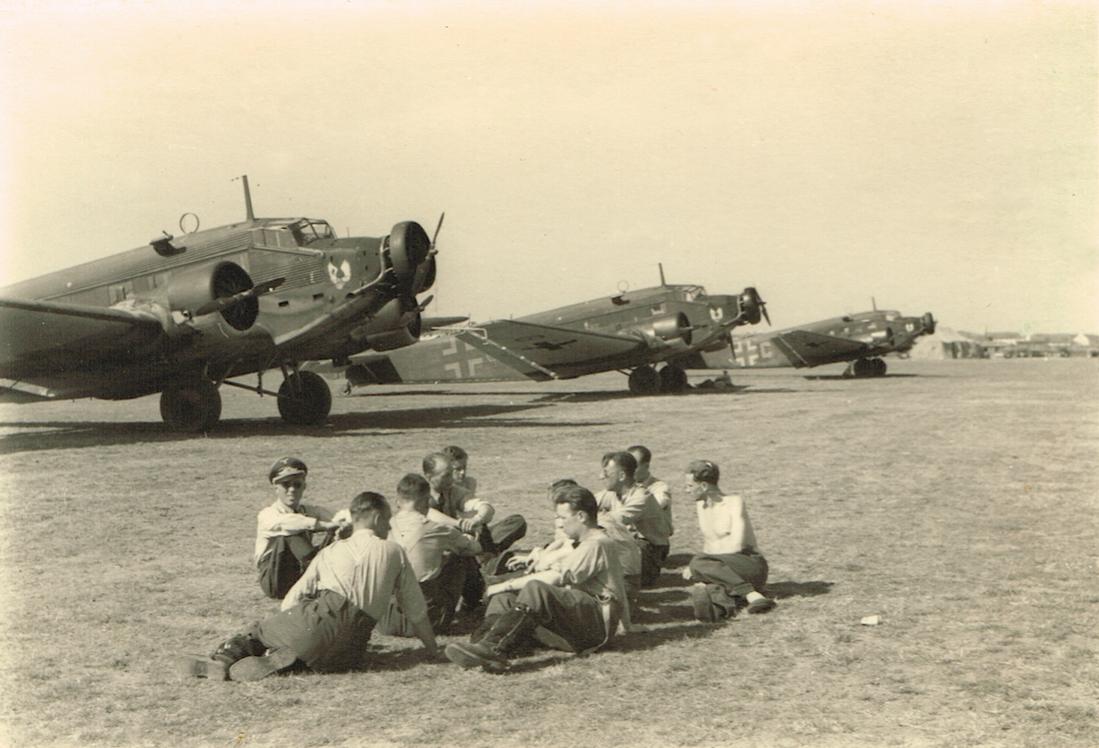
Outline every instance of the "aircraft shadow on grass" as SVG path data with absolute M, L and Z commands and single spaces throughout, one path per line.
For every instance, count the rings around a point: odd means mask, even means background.
M 334 414 L 325 425 L 292 427 L 277 419 L 247 419 L 221 421 L 217 429 L 204 437 L 214 439 L 300 435 L 315 437 L 338 437 L 350 434 L 384 436 L 396 429 L 405 430 L 436 428 L 517 428 L 546 427 L 547 422 L 505 417 L 510 414 L 545 407 L 532 404 L 478 405 Z M 0 428 L 50 429 L 41 433 L 20 433 L 0 437 L 0 454 L 44 450 L 53 450 L 125 444 L 189 441 L 204 435 L 167 431 L 160 422 L 49 421 L 38 422 L 21 421 L 17 422 L 0 422 Z M 607 425 L 596 421 L 556 421 L 551 425 L 573 428 Z

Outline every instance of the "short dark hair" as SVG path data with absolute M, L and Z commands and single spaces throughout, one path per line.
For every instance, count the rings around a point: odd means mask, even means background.
M 650 450 L 646 447 L 641 445 L 636 445 L 628 447 L 627 452 L 632 453 L 636 453 L 640 455 L 640 460 L 638 460 L 638 464 L 648 464 L 651 462 L 652 454 Z
M 576 480 L 569 478 L 563 478 L 557 480 L 550 484 L 548 492 L 552 502 L 555 504 L 556 496 L 562 491 L 568 488 L 579 485 Z
M 625 472 L 627 480 L 632 480 L 636 472 L 637 462 L 635 458 L 627 452 L 612 452 L 604 455 L 602 465 L 606 467 L 606 463 L 613 462 Z
M 430 485 L 426 479 L 422 476 L 414 473 L 410 473 L 401 478 L 397 486 L 397 493 L 400 498 L 409 499 L 416 499 L 430 494 Z
M 687 466 L 686 473 L 690 474 L 695 481 L 708 483 L 714 485 L 718 484 L 720 475 L 720 471 L 717 464 L 707 460 L 694 460 Z
M 598 506 L 594 495 L 587 489 L 578 485 L 565 485 L 554 494 L 554 505 L 566 504 L 575 512 L 584 510 L 590 521 L 594 522 L 598 516 Z
M 451 459 L 449 455 L 441 452 L 435 452 L 427 455 L 423 458 L 422 465 L 422 471 L 425 476 L 430 475 L 436 472 L 440 472 L 440 465 L 445 464 L 449 466 Z
M 386 498 L 377 492 L 365 491 L 355 496 L 351 501 L 349 510 L 353 521 L 358 521 L 367 515 L 373 513 L 391 512 Z
M 455 461 L 459 461 L 468 462 L 468 454 L 462 447 L 452 445 L 444 448 L 441 452 Z

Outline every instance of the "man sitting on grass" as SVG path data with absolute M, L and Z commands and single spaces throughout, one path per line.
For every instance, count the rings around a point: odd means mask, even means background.
M 718 486 L 720 472 L 717 464 L 704 460 L 690 462 L 685 475 L 685 493 L 695 499 L 703 543 L 703 553 L 693 557 L 683 575 L 686 580 L 698 582 L 689 589 L 695 616 L 699 621 L 714 622 L 733 617 L 745 605 L 749 613 L 764 613 L 774 608 L 775 602 L 762 594 L 768 575 L 768 564 L 759 549 L 744 501 L 739 495 L 725 495 Z
M 301 576 L 319 549 L 331 541 L 341 524 L 335 521 L 333 513 L 324 507 L 302 504 L 308 470 L 304 462 L 294 457 L 284 457 L 275 462 L 270 469 L 268 477 L 275 495 L 275 501 L 258 513 L 254 558 L 261 588 L 268 597 L 280 600 Z M 313 533 L 326 533 L 319 545 L 313 545 Z
M 641 550 L 641 571 L 640 584 L 642 588 L 652 587 L 659 578 L 662 561 L 668 556 L 671 528 L 664 512 L 651 493 L 636 481 L 637 460 L 628 452 L 616 452 L 603 455 L 601 476 L 606 489 L 597 497 L 600 512 L 633 531 Z
M 492 672 L 501 672 L 509 666 L 507 655 L 530 637 L 576 652 L 592 651 L 607 643 L 616 631 L 625 594 L 614 543 L 597 524 L 598 511 L 594 496 L 584 487 L 570 486 L 555 494 L 555 515 L 565 536 L 576 543 L 576 547 L 550 569 L 494 584 L 486 590 L 489 601 L 484 622 L 467 643 L 449 644 L 444 651 L 448 659 L 466 668 L 481 667 Z
M 452 622 L 457 604 L 464 585 L 467 566 L 462 559 L 474 556 L 482 551 L 478 541 L 455 528 L 442 525 L 427 518 L 430 490 L 428 482 L 420 475 L 408 474 L 402 478 L 397 487 L 396 513 L 393 517 L 391 535 L 406 551 L 426 601 L 429 621 L 438 634 Z M 414 632 L 398 607 L 392 604 L 387 618 L 379 628 L 379 632 L 399 636 L 413 636 Z
M 363 667 L 367 658 L 367 645 L 374 627 L 385 614 L 394 596 L 416 634 L 432 658 L 437 655 L 437 645 L 427 616 L 426 605 L 408 556 L 398 543 L 386 539 L 390 528 L 391 511 L 383 495 L 365 491 L 351 501 L 352 536 L 324 548 L 283 600 L 281 611 L 253 625 L 250 629 L 223 642 L 210 657 L 187 655 L 179 662 L 185 674 L 217 680 L 255 681 L 300 663 L 317 672 L 339 672 Z

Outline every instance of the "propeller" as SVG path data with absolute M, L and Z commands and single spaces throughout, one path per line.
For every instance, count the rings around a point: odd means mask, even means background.
M 436 247 L 437 239 L 445 218 L 445 211 L 441 214 L 431 239 L 427 256 L 417 269 L 413 280 L 412 289 L 416 292 L 429 289 L 434 284 L 436 271 L 434 258 L 438 251 Z
M 766 321 L 769 326 L 772 325 L 766 307 L 766 303 L 760 296 L 757 290 L 753 287 L 746 287 L 741 295 L 741 300 L 748 309 L 758 309 L 762 316 Z
M 252 288 L 228 296 L 216 298 L 202 305 L 193 311 L 193 316 L 202 316 L 216 312 L 221 312 L 251 298 L 257 298 L 271 292 L 280 286 L 286 281 L 285 276 L 257 284 Z

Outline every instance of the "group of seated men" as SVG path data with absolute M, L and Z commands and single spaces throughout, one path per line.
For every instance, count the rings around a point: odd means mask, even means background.
M 641 445 L 603 455 L 599 496 L 569 478 L 554 482 L 548 492 L 554 511 L 555 536 L 551 542 L 522 554 L 509 548 L 526 534 L 526 521 L 518 514 L 494 522 L 494 507 L 476 495 L 477 482 L 467 474 L 468 454 L 457 446 L 424 457 L 421 474 L 409 473 L 397 483 L 395 513 L 383 495 L 367 491 L 355 496 L 347 509 L 336 512 L 302 502 L 308 469 L 299 458 L 278 459 L 267 474 L 276 500 L 258 513 L 255 558 L 260 587 L 267 596 L 281 600 L 280 610 L 221 643 L 210 656 L 185 655 L 180 662 L 188 675 L 219 680 L 256 680 L 293 667 L 333 673 L 365 667 L 371 633 L 418 637 L 431 658 L 441 655 L 434 635 L 451 627 L 459 610 L 483 616 L 467 642 L 449 643 L 442 654 L 459 665 L 500 672 L 509 668 L 508 656 L 526 644 L 537 643 L 576 653 L 592 652 L 612 640 L 620 628 L 628 632 L 645 631 L 631 621 L 641 588 L 655 585 L 673 533 L 670 489 L 649 472 L 651 452 Z M 768 571 L 741 497 L 720 491 L 718 465 L 699 459 L 686 467 L 684 491 L 696 502 L 704 553 L 694 556 L 684 571 L 696 619 L 713 623 L 736 615 L 741 609 L 760 614 L 775 606 L 762 592 Z

